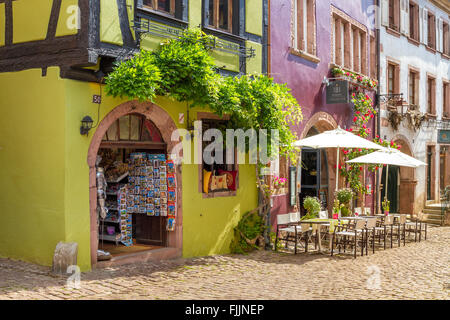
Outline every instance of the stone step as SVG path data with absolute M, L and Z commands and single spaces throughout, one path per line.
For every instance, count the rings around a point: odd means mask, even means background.
M 443 213 L 443 211 L 439 210 L 433 210 L 427 209 L 423 209 L 423 213 L 430 214 L 442 215 Z
M 423 214 L 423 218 L 426 219 L 430 219 L 441 220 L 442 218 L 442 214 L 436 214 L 430 213 L 432 214 L 424 212 Z
M 442 221 L 441 223 L 441 219 L 435 219 L 429 218 L 425 218 L 423 221 L 429 224 L 440 225 L 441 225 Z

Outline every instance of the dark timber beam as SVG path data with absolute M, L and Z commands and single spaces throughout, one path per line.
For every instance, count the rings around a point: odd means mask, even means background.
M 55 38 L 56 31 L 60 13 L 61 5 L 62 0 L 53 0 L 53 1 L 50 18 L 47 33 L 46 40 L 51 40 Z

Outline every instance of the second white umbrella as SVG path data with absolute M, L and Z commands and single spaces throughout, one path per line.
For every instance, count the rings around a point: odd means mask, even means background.
M 325 148 L 337 148 L 336 180 L 336 191 L 338 188 L 339 156 L 340 148 L 349 148 L 372 149 L 380 150 L 384 149 L 384 147 L 352 133 L 338 127 L 337 129 L 326 131 L 322 133 L 303 139 L 299 140 L 294 143 L 294 146 L 298 147 Z

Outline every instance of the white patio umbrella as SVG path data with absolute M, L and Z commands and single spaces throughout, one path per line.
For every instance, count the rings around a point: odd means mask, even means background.
M 427 164 L 412 157 L 407 155 L 396 149 L 390 148 L 384 148 L 384 149 L 376 151 L 360 157 L 345 162 L 348 163 L 371 164 L 386 164 L 386 176 L 385 195 L 385 199 L 387 199 L 388 170 L 390 165 L 410 167 L 416 168 Z
M 338 180 L 339 154 L 340 148 L 351 148 L 370 149 L 374 149 L 379 150 L 384 149 L 384 147 L 352 133 L 338 127 L 337 129 L 326 131 L 322 133 L 303 139 L 296 141 L 294 144 L 295 147 L 309 147 L 317 149 L 320 148 L 337 148 L 336 182 L 336 191 L 338 188 Z

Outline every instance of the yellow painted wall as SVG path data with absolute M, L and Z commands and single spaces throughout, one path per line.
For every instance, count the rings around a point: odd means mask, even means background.
M 119 18 L 117 2 L 109 0 L 101 0 L 100 5 L 100 41 L 119 45 L 123 44 Z
M 239 165 L 239 186 L 236 197 L 227 197 L 203 199 L 202 194 L 198 192 L 198 167 L 195 165 L 183 165 L 183 256 L 188 257 L 230 253 L 230 242 L 234 235 L 234 228 L 238 223 L 243 214 L 257 207 L 257 200 L 255 171 L 254 166 L 248 165 Z
M 4 3 L 0 3 L 0 46 L 4 46 L 5 42 L 5 5 Z
M 64 84 L 59 78 L 59 68 L 49 68 L 47 77 L 42 78 L 40 69 L 29 70 L 16 73 L 0 73 L 0 108 L 2 112 L 0 119 L 0 218 L 0 256 L 21 259 L 44 265 L 51 265 L 53 253 L 58 241 L 64 240 L 65 229 L 64 212 L 65 160 L 64 137 L 65 133 Z
M 47 34 L 49 20 L 51 15 L 52 1 L 44 0 L 20 0 L 12 2 L 13 16 L 13 42 L 16 43 L 40 40 L 45 39 Z
M 62 0 L 61 5 L 59 17 L 56 32 L 56 37 L 71 35 L 77 34 L 82 22 L 79 19 L 79 13 L 78 0 Z
M 79 245 L 78 263 L 82 270 L 90 270 L 89 169 L 87 163 L 87 153 L 93 132 L 88 137 L 79 135 L 80 120 L 87 114 L 97 121 L 97 105 L 92 103 L 92 95 L 100 92 L 99 85 L 59 78 L 59 69 L 51 66 L 46 77 L 41 77 L 41 70 L 31 70 L 14 73 L 0 73 L 0 106 L 2 113 L 0 120 L 0 211 L 2 215 L 0 238 L 0 256 L 20 259 L 51 266 L 54 249 L 58 241 L 76 241 Z M 254 166 L 239 165 L 239 188 L 235 197 L 204 199 L 198 191 L 198 165 L 183 165 L 183 256 L 188 257 L 224 253 L 228 253 L 233 230 L 241 215 L 257 206 L 257 197 Z M 19 15 L 22 3 L 27 3 L 28 13 L 15 19 L 15 23 L 23 22 L 25 17 L 42 13 L 46 27 L 39 28 L 42 21 L 31 24 L 35 30 L 26 33 L 31 26 L 26 24 L 15 35 L 15 41 L 38 40 L 45 37 L 52 2 L 39 0 L 28 1 L 20 0 L 12 3 L 20 8 L 13 13 Z M 122 44 L 116 1 L 101 0 L 101 41 Z M 159 97 L 154 102 L 166 110 L 178 125 L 178 114 L 186 111 L 186 104 Z M 198 26 L 201 22 L 201 0 L 191 0 L 189 6 L 189 26 Z M 104 96 L 100 111 L 100 119 L 124 101 Z M 257 57 L 247 61 L 248 72 L 261 71 L 261 45 L 248 42 L 257 50 Z M 238 67 L 238 56 L 228 57 L 218 57 L 217 63 L 227 62 L 229 70 Z M 57 35 L 64 35 L 66 31 L 62 25 L 58 25 Z M 29 3 L 38 4 L 35 10 L 29 10 Z

